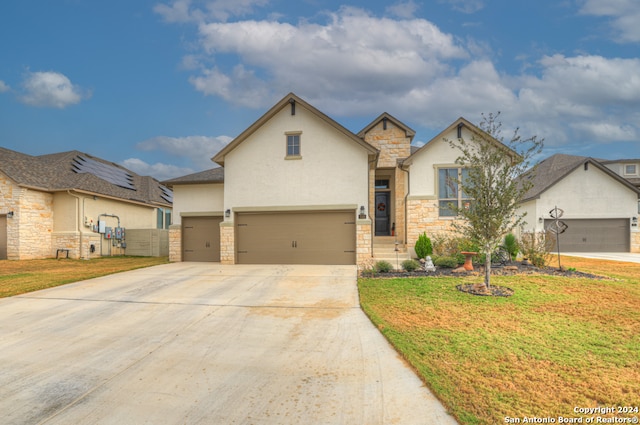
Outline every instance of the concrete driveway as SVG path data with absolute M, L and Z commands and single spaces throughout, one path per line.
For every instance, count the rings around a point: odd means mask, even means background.
M 628 262 L 640 263 L 640 253 L 572 253 L 570 252 L 566 253 L 562 252 L 561 255 L 588 258 L 599 259 Z
M 456 423 L 374 327 L 359 307 L 354 266 L 223 266 L 218 264 L 176 263 L 119 274 L 0 300 L 0 408 L 2 423 L 19 424 L 450 424 Z

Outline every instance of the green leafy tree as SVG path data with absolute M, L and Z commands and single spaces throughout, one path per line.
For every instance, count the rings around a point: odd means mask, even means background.
M 543 145 L 543 139 L 539 139 L 535 136 L 523 138 L 519 135 L 519 129 L 515 130 L 512 137 L 506 141 L 502 135 L 502 124 L 499 120 L 500 113 L 484 115 L 478 127 L 470 128 L 471 138 L 447 139 L 451 147 L 458 149 L 461 153 L 455 163 L 468 170 L 460 184 L 466 196 L 471 199 L 471 204 L 467 208 L 454 206 L 454 210 L 462 220 L 455 220 L 453 227 L 465 236 L 478 244 L 485 257 L 485 272 L 484 283 L 487 289 L 490 285 L 491 265 L 491 254 L 500 243 L 503 236 L 518 226 L 524 224 L 524 214 L 517 214 L 518 205 L 526 191 L 530 189 L 532 184 L 529 179 L 517 179 L 530 168 L 533 158 L 541 152 Z

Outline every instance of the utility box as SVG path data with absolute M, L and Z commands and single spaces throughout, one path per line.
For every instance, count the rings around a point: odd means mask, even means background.
M 98 231 L 100 234 L 104 234 L 106 229 L 106 222 L 103 220 L 99 220 L 98 225 Z

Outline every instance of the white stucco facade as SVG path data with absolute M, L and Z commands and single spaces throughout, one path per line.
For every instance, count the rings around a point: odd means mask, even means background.
M 303 107 L 298 105 L 295 115 L 291 114 L 290 109 L 285 107 L 225 156 L 224 210 L 234 211 L 238 208 L 293 208 L 308 206 L 353 206 L 367 205 L 368 189 L 368 154 L 367 150 Z M 287 132 L 300 134 L 300 158 L 287 158 Z
M 217 216 L 222 215 L 224 210 L 224 187 L 223 183 L 212 183 L 210 184 L 202 184 L 178 185 L 174 187 L 173 196 L 174 201 L 173 218 L 173 225 L 180 225 L 182 221 L 182 217 L 186 215 Z
M 522 227 L 527 230 L 543 231 L 543 220 L 551 218 L 548 212 L 556 206 L 564 211 L 562 218 L 567 219 L 583 219 L 630 218 L 637 217 L 638 196 L 634 191 L 593 165 L 589 163 L 587 169 L 582 166 L 577 168 L 541 194 L 539 198 L 527 201 L 521 205 L 519 213 L 527 212 L 526 220 L 528 224 Z

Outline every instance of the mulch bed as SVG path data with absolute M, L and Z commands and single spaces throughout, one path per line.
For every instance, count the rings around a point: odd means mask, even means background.
M 500 276 L 511 276 L 540 274 L 558 276 L 603 280 L 609 278 L 588 273 L 572 270 L 561 269 L 550 267 L 539 268 L 530 264 L 514 263 L 505 266 L 497 267 L 492 267 L 490 274 Z M 384 278 L 403 277 L 455 277 L 478 276 L 484 276 L 484 266 L 474 266 L 474 271 L 467 271 L 461 268 L 456 269 L 436 267 L 435 271 L 427 272 L 421 269 L 411 272 L 401 271 L 403 272 L 375 273 L 373 276 L 369 273 L 362 274 L 362 277 L 378 277 Z M 493 296 L 508 297 L 514 294 L 514 290 L 510 288 L 492 285 L 488 289 L 481 283 L 474 284 L 462 284 L 455 286 L 459 291 L 479 296 Z
M 491 274 L 498 276 L 509 276 L 541 274 L 557 276 L 603 280 L 609 279 L 609 278 L 579 271 L 563 269 L 559 270 L 558 268 L 550 267 L 539 268 L 529 264 L 523 264 L 515 262 L 506 266 L 500 267 L 492 266 Z M 484 266 L 474 265 L 474 271 L 461 271 L 460 269 L 444 268 L 436 267 L 436 272 L 427 272 L 421 269 L 413 272 L 400 271 L 402 272 L 376 273 L 372 276 L 368 273 L 363 274 L 362 277 L 383 277 L 387 278 L 400 277 L 449 277 L 484 276 Z
M 460 291 L 468 293 L 473 295 L 484 296 L 493 296 L 508 297 L 514 294 L 514 290 L 513 289 L 506 287 L 492 285 L 488 288 L 485 287 L 484 284 L 462 284 L 455 287 Z

